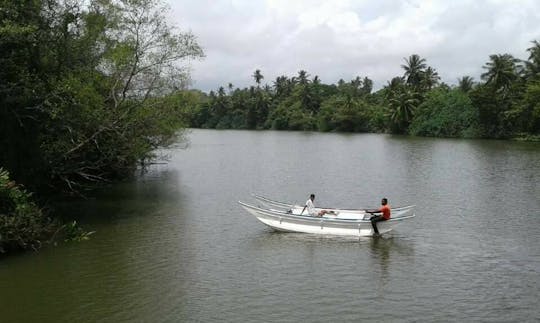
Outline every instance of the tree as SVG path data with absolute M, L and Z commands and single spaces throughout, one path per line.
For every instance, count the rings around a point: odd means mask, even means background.
M 481 77 L 486 83 L 476 87 L 470 94 L 473 104 L 478 107 L 480 114 L 481 120 L 485 136 L 499 138 L 506 138 L 517 132 L 518 126 L 520 118 L 519 114 L 520 108 L 516 105 L 522 101 L 525 89 L 525 81 L 522 77 L 522 68 L 519 60 L 509 54 L 491 55 L 490 60 L 482 67 L 487 70 Z
M 422 81 L 424 72 L 427 66 L 425 63 L 427 61 L 416 54 L 412 54 L 408 59 L 404 58 L 406 63 L 400 66 L 405 70 L 404 76 L 407 84 L 415 87 L 419 87 Z
M 340 97 L 336 100 L 335 105 L 336 110 L 332 118 L 332 122 L 335 126 L 335 129 L 339 131 L 356 132 L 367 132 L 369 129 L 369 121 L 368 116 L 366 113 L 367 108 L 365 102 L 360 99 L 349 96 Z
M 392 112 L 391 111 L 392 130 L 397 133 L 406 133 L 409 125 L 413 117 L 415 109 L 419 103 L 418 95 L 414 92 L 408 89 L 404 89 L 394 94 L 388 101 L 389 106 Z
M 260 73 L 262 72 L 258 69 L 256 69 L 253 75 L 253 79 L 254 78 L 257 85 L 258 86 L 260 86 L 261 80 L 265 77 Z
M 279 98 L 281 98 L 289 95 L 292 91 L 292 82 L 285 76 L 278 76 L 274 82 L 274 86 L 275 96 Z
M 413 135 L 443 137 L 475 137 L 478 135 L 479 115 L 478 110 L 473 106 L 471 101 L 465 93 L 459 89 L 455 89 L 448 91 L 438 88 L 429 92 L 424 102 L 417 107 L 414 118 L 409 128 L 409 133 Z
M 506 111 L 510 110 L 508 97 L 506 97 L 495 91 L 494 87 L 488 84 L 481 84 L 473 88 L 468 94 L 475 108 L 478 109 L 480 122 L 479 126 L 481 127 L 479 132 L 481 137 L 496 138 L 502 138 L 507 136 L 504 125 L 505 110 Z
M 529 53 L 528 61 L 525 62 L 526 70 L 526 74 L 529 79 L 540 80 L 540 42 L 536 40 L 532 41 L 533 46 L 527 49 Z
M 363 82 L 362 80 L 361 94 L 365 96 L 365 95 L 369 95 L 372 92 L 373 88 L 373 81 L 367 77 L 364 77 Z
M 0 131 L 0 136 L 24 138 L 25 144 L 12 149 L 7 141 L 0 141 L 0 149 L 14 152 L 14 156 L 0 157 L 0 161 L 10 169 L 15 178 L 22 179 L 26 174 L 34 183 L 39 177 L 48 185 L 63 186 L 76 191 L 88 183 L 106 181 L 126 175 L 140 162 L 145 162 L 155 157 L 153 149 L 172 142 L 183 122 L 184 113 L 167 98 L 177 90 L 185 88 L 190 76 L 180 63 L 185 59 L 202 57 L 202 51 L 191 33 L 180 32 L 168 24 L 160 0 L 103 0 L 90 2 L 79 0 L 57 2 L 51 0 L 42 6 L 36 1 L 25 1 L 11 7 L 10 19 L 33 18 L 33 22 L 12 20 L 8 23 L 21 29 L 1 29 L 10 33 L 9 37 L 0 37 L 0 47 L 9 46 L 9 51 L 1 50 L 0 61 L 11 62 L 10 66 L 18 66 L 16 73 L 0 74 L 0 84 L 23 84 L 24 88 L 10 87 L 4 92 L 12 101 L 9 105 L 10 111 L 3 110 L 1 114 L 10 116 Z M 22 173 L 15 165 L 17 160 L 25 160 Z M 16 53 L 18 63 L 10 54 Z M 28 38 L 20 37 L 27 31 Z M 36 156 L 30 160 L 24 156 Z
M 298 73 L 297 81 L 299 85 L 306 86 L 309 82 L 309 74 L 304 70 L 300 70 Z
M 422 84 L 424 89 L 426 90 L 430 90 L 435 86 L 437 85 L 440 79 L 439 75 L 435 69 L 431 67 L 427 67 L 423 74 Z
M 490 55 L 490 61 L 483 66 L 487 71 L 481 75 L 482 80 L 486 80 L 486 84 L 491 85 L 497 90 L 507 91 L 512 83 L 518 79 L 519 75 L 519 67 L 520 60 L 515 58 L 509 54 L 498 54 L 496 55 Z
M 526 108 L 524 116 L 525 116 L 525 123 L 526 127 L 525 130 L 532 134 L 536 135 L 540 135 L 540 82 L 536 82 L 529 85 L 526 92 L 524 100 L 525 102 Z
M 458 78 L 458 87 L 462 92 L 467 93 L 473 88 L 474 82 L 473 78 L 469 76 L 463 76 L 462 78 Z
M 395 77 L 391 79 L 391 80 L 387 82 L 387 84 L 384 89 L 385 89 L 386 92 L 389 93 L 395 92 L 402 89 L 405 84 L 404 81 L 405 80 L 401 77 Z
M 31 194 L 27 192 L 20 186 L 10 179 L 8 172 L 0 167 L 0 255 L 10 251 L 23 249 L 30 250 L 38 250 L 43 243 L 40 241 L 48 240 L 52 234 L 58 227 L 43 212 L 32 199 Z

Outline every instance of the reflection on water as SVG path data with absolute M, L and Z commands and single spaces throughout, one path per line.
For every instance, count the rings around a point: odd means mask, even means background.
M 170 150 L 170 164 L 153 166 L 134 180 L 109 187 L 93 199 L 66 204 L 62 211 L 97 232 L 92 240 L 78 244 L 65 244 L 33 254 L 3 259 L 0 265 L 0 286 L 0 312 L 5 322 L 141 321 L 145 322 L 240 321 L 320 322 L 351 321 L 531 321 L 537 318 L 538 284 L 540 280 L 540 145 L 534 143 L 416 138 L 366 134 L 331 134 L 261 131 L 214 131 L 194 130 L 191 135 L 191 147 L 186 150 Z M 235 201 L 247 199 L 253 192 L 277 199 L 303 203 L 309 193 L 315 193 L 319 204 L 348 208 L 376 207 L 382 196 L 388 197 L 391 205 L 417 204 L 417 217 L 381 239 L 336 237 L 274 232 L 241 209 Z

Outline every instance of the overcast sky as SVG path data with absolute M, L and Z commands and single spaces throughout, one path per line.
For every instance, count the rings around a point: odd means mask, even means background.
M 173 22 L 183 30 L 189 30 L 196 35 L 206 55 L 204 60 L 192 62 L 193 88 L 209 91 L 231 83 L 236 87 L 246 87 L 254 84 L 252 73 L 259 68 L 264 76 L 263 82 L 271 85 L 278 75 L 295 76 L 299 70 L 306 70 L 312 77 L 318 75 L 323 83 L 336 83 L 341 78 L 348 81 L 358 76 L 366 76 L 373 80 L 378 89 L 393 77 L 404 74 L 400 66 L 405 58 L 415 53 L 426 59 L 428 65 L 436 69 L 444 82 L 455 85 L 457 77 L 468 75 L 479 80 L 483 65 L 488 61 L 489 55 L 508 53 L 525 60 L 532 40 L 540 40 L 540 1 L 501 0 L 497 1 L 461 0 L 428 1 L 410 0 L 334 0 L 330 1 L 280 0 L 169 0 Z

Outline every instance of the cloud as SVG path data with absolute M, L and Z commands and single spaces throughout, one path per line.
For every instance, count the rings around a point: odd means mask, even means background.
M 194 87 L 207 91 L 232 83 L 238 88 L 255 84 L 251 76 L 255 69 L 260 69 L 265 77 L 263 81 L 269 84 L 279 75 L 295 76 L 299 70 L 306 70 L 312 76 L 318 75 L 324 83 L 335 83 L 340 79 L 349 80 L 358 76 L 371 78 L 379 88 L 394 76 L 402 75 L 403 58 L 416 54 L 427 59 L 427 63 L 438 71 L 443 81 L 452 84 L 458 77 L 469 75 L 479 79 L 483 66 L 491 54 L 509 53 L 518 58 L 526 58 L 526 48 L 530 47 L 530 41 L 540 38 L 540 2 L 534 1 L 439 1 L 315 1 L 268 0 L 264 1 L 234 0 L 200 1 L 170 0 L 172 20 L 183 29 L 191 30 L 197 37 L 207 56 L 202 62 L 192 62 Z

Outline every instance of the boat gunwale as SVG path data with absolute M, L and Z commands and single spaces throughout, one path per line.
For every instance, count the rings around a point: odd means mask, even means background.
M 285 208 L 302 207 L 301 205 L 287 203 L 274 200 L 268 198 L 261 195 L 255 194 L 253 192 L 252 197 L 253 197 L 258 200 L 264 202 L 278 206 L 280 205 Z M 341 209 L 329 207 L 330 208 L 322 207 L 316 207 L 316 209 L 335 210 L 341 210 L 345 212 L 350 211 L 356 212 L 360 211 L 364 211 L 367 209 Z M 394 211 L 398 211 L 411 209 L 416 207 L 416 205 L 406 205 L 408 206 L 392 207 L 391 210 Z
M 282 211 L 270 209 L 265 209 L 257 206 L 251 205 L 241 201 L 237 202 L 244 207 L 246 207 L 256 211 L 262 212 L 264 215 L 276 217 L 284 217 L 290 219 L 298 219 L 298 218 L 307 220 L 310 222 L 318 222 L 322 221 L 326 222 L 345 223 L 370 223 L 371 221 L 367 219 L 354 219 L 340 218 L 318 217 L 313 216 L 309 215 L 302 215 L 287 213 L 286 211 Z M 414 218 L 416 215 L 413 213 L 412 215 L 393 217 L 384 222 L 394 222 L 401 221 L 407 219 Z

